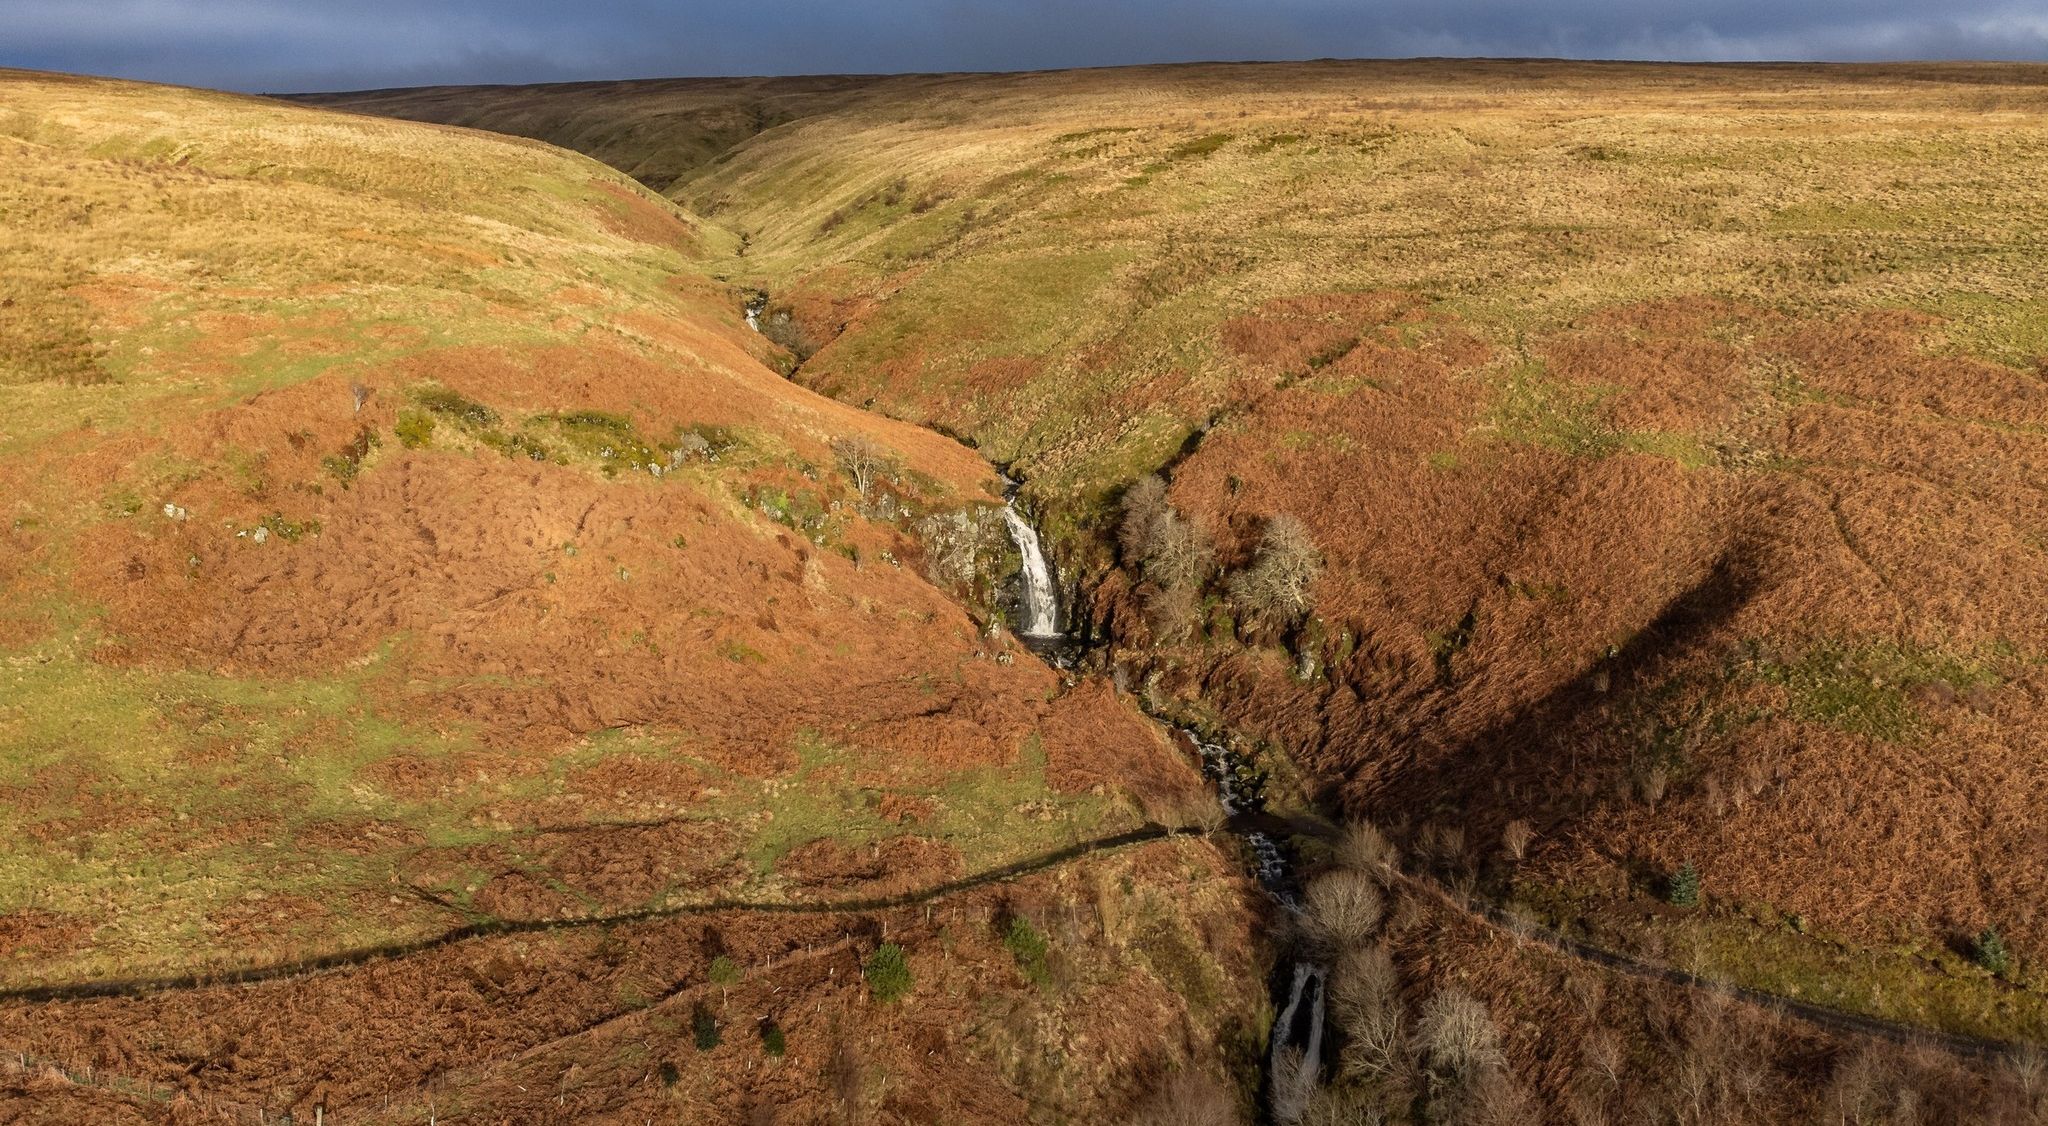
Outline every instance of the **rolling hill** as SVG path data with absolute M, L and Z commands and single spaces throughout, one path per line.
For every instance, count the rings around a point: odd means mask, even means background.
M 316 97 L 323 104 L 525 133 L 658 175 L 649 182 L 729 235 L 698 252 L 704 270 L 770 295 L 767 322 L 801 385 L 961 437 L 1018 472 L 1114 670 L 1155 706 L 1266 745 L 1299 806 L 1373 818 L 1409 849 L 1412 866 L 1548 926 L 1749 985 L 1921 1025 L 2024 1042 L 2048 1035 L 2041 971 L 2044 750 L 2048 295 L 2039 276 L 2048 68 L 1992 65 L 1732 66 L 1418 61 L 1210 66 L 793 82 L 777 119 L 708 157 L 710 106 L 756 106 L 774 83 L 462 89 Z M 1297 521 L 1319 562 L 1305 611 L 1275 615 L 1258 583 L 1282 516 Z M 1155 473 L 1194 551 L 1120 533 L 1138 482 Z M 1703 908 L 1671 910 L 1679 875 L 1696 876 Z M 1573 1048 L 1516 1047 L 1569 1071 Z M 2013 953 L 2007 964 L 1983 955 L 1987 933 Z
M 1425 60 L 387 90 L 276 101 L 53 75 L 0 73 L 0 588 L 0 1050 L 0 1121 L 183 1121 L 328 1112 L 335 1121 L 1324 1121 L 2040 1121 L 2045 843 L 2048 297 L 2040 278 L 2048 67 L 1979 65 L 1712 66 Z M 1280 839 L 1308 878 L 1298 919 L 1258 893 L 1240 836 L 1162 829 L 1216 825 L 1190 750 L 1144 711 L 1243 752 L 1266 811 L 1231 825 Z M 1016 569 L 998 465 L 1045 534 L 1088 650 L 1074 669 L 1049 668 L 1004 631 Z M 1330 973 L 1326 1085 L 1285 1049 L 1324 997 L 1286 986 L 1286 961 Z
M 781 378 L 732 289 L 695 268 L 718 231 L 594 160 L 529 141 L 344 115 L 253 98 L 55 75 L 0 72 L 0 491 L 8 507 L 0 554 L 0 1043 L 24 1068 L 4 1076 L 7 1121 L 238 1120 L 325 1108 L 330 1120 L 490 1117 L 705 1115 L 739 1120 L 764 1100 L 819 1112 L 1009 1117 L 1027 1102 L 1098 1118 L 1138 1096 L 1145 1067 L 1184 1066 L 1222 1076 L 1230 1037 L 1262 1004 L 1252 900 L 1217 846 L 1145 828 L 1206 801 L 1193 767 L 1100 679 L 1061 678 L 994 625 L 1014 555 L 1001 531 L 1001 479 L 955 441 L 835 401 Z M 888 997 L 862 979 L 885 946 L 909 967 Z M 974 1051 L 934 1059 L 923 1046 L 973 1028 Z M 1022 1046 L 1066 1039 L 1097 1048 L 1048 1060 Z M 1021 964 L 1006 937 L 1049 934 Z M 517 1082 L 531 1065 L 550 1070 L 545 1096 Z

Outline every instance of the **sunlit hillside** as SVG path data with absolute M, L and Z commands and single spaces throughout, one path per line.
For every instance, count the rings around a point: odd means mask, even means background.
M 703 120 L 718 96 L 754 105 L 764 87 L 471 90 L 324 102 L 464 121 L 576 145 L 615 107 L 597 154 L 625 169 L 660 166 L 664 193 L 724 232 L 695 250 L 706 271 L 769 294 L 766 324 L 802 386 L 961 436 L 1016 472 L 1109 649 L 1101 658 L 1154 701 L 1284 751 L 1300 805 L 1376 818 L 1410 853 L 1410 867 L 1570 934 L 1774 992 L 1903 1022 L 2011 1042 L 2048 1036 L 2048 878 L 2039 864 L 2048 786 L 2048 474 L 2048 287 L 2041 276 L 2048 69 L 2036 66 L 1756 67 L 1411 62 L 1189 67 L 888 79 L 791 90 L 785 116 L 706 159 Z M 1282 516 L 1299 520 L 1319 565 L 1304 608 L 1261 587 Z M 1182 547 L 1120 533 L 1136 483 L 1163 472 Z M 1578 1048 L 1548 1045 L 1530 1024 L 1513 1044 L 1562 1090 Z M 1701 908 L 1674 909 L 1672 888 L 1695 878 Z
M 1161 834 L 1209 807 L 1191 764 L 1101 679 L 1062 677 L 1014 644 L 1000 623 L 1010 550 L 994 469 L 959 443 L 795 386 L 764 363 L 777 349 L 743 324 L 739 292 L 696 268 L 725 236 L 596 161 L 527 141 L 194 91 L 6 71 L 0 74 L 0 907 L 0 1118 L 38 1121 L 297 1120 L 541 1120 L 552 1114 L 743 1118 L 755 1102 L 913 1117 L 1108 1116 L 1142 1093 L 1144 1069 L 1170 1065 L 1215 1075 L 1264 1000 L 1245 884 L 1218 846 Z M 1024 1047 L 1065 1037 L 1098 1049 L 1047 1061 Z M 930 1059 L 926 1045 L 966 1037 L 973 1051 Z

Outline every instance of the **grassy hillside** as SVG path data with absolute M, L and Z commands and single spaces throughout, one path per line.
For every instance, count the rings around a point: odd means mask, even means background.
M 696 267 L 725 237 L 603 164 L 530 142 L 195 91 L 0 72 L 0 662 L 0 989 L 205 975 L 418 942 L 460 926 L 583 919 L 728 901 L 816 907 L 937 887 L 1166 817 L 1201 793 L 1195 773 L 1131 704 L 1094 682 L 1072 687 L 988 627 L 1004 566 L 993 470 L 954 442 L 799 388 L 762 363 L 775 349 L 743 325 L 737 294 Z M 110 1017 L 78 1004 L 0 1004 L 0 1046 L 163 1085 L 189 1075 L 188 1095 L 303 1115 L 323 1090 L 369 1114 L 454 1068 L 481 1090 L 504 1057 L 701 987 L 721 940 L 691 924 L 572 928 L 569 938 L 458 944 L 370 969 L 283 980 L 268 994 L 172 990 Z M 1192 1049 L 1139 1035 L 1116 1057 L 1223 1069 L 1220 1026 L 1249 1026 L 1261 1001 L 1256 969 L 1212 970 L 1209 942 L 1248 924 L 1240 892 L 1220 881 L 1202 906 L 1152 895 L 1155 881 L 1223 880 L 1232 862 L 1207 843 L 1174 842 L 1100 893 L 1149 927 L 1063 931 L 1074 976 L 1043 987 L 998 976 L 985 992 L 1023 1027 L 1057 1021 L 1102 978 L 1143 979 L 1144 1028 L 1190 1021 Z M 940 1006 L 911 1025 L 852 1016 L 835 1032 L 824 1009 L 859 1004 L 861 984 L 822 959 L 778 973 L 817 1005 L 779 1017 L 804 1068 L 785 1082 L 858 1107 L 900 1096 L 864 1080 L 834 1094 L 825 1066 L 834 1051 L 859 1053 L 875 1077 L 983 1016 Z M 389 1022 L 421 1040 L 400 1060 L 354 1069 L 319 1050 L 235 1048 L 253 1021 L 318 1010 L 342 1028 Z M 905 931 L 930 998 L 956 940 L 983 959 L 1015 916 L 1052 921 L 1084 892 L 1054 867 L 1036 897 L 1001 892 L 952 932 Z M 671 1105 L 730 1116 L 755 1092 L 705 1078 L 762 1053 L 749 1015 L 719 1010 L 732 1045 L 669 1062 L 632 1071 Z M 832 938 L 857 962 L 912 919 L 824 915 L 831 927 L 743 912 L 731 919 L 763 959 Z M 1009 1105 L 1037 1105 L 1008 1048 L 990 1048 L 940 1078 Z M 1137 1070 L 1036 1063 L 1078 1107 L 1130 1098 Z M 551 1018 L 518 1019 L 493 958 L 541 966 Z M 830 448 L 843 438 L 868 441 L 884 463 L 863 497 Z M 85 1091 L 95 1121 L 165 1109 Z M 943 559 L 925 548 L 934 527 L 976 532 Z M 1147 940 L 1185 953 L 1169 970 L 1146 970 Z M 372 1015 L 371 997 L 437 997 Z
M 1746 980 L 1907 1019 L 2012 1037 L 2048 1032 L 2041 808 L 2048 792 L 2043 573 L 2048 573 L 2048 294 L 2040 275 L 2048 69 L 2027 66 L 1743 67 L 1419 62 L 1187 67 L 878 80 L 748 139 L 664 190 L 732 236 L 705 254 L 706 269 L 771 292 L 806 386 L 962 434 L 1020 471 L 1126 667 L 1193 708 L 1288 750 L 1309 796 L 1391 824 L 1437 870 L 1555 921 Z M 1165 469 L 1172 503 L 1213 544 L 1218 570 L 1175 581 L 1115 545 L 1121 494 L 1141 476 Z M 1299 517 L 1322 561 L 1308 614 L 1261 621 L 1242 582 L 1273 516 Z M 1702 874 L 1704 909 L 1641 917 L 1686 862 Z M 656 151 L 674 151 L 653 89 L 620 108 Z M 562 119 L 600 111 L 577 90 L 533 87 L 515 96 Z M 1998 978 L 1968 964 L 1968 950 L 1990 926 L 2018 953 Z M 1526 850 L 1500 844 L 1511 821 L 1534 834 Z

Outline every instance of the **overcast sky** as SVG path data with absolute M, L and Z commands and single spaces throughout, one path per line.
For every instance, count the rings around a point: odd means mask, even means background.
M 694 0 L 0 0 L 0 64 L 274 92 L 438 83 L 525 82 L 604 77 L 1024 69 L 1165 61 L 1464 55 L 1703 60 L 1870 60 L 1956 58 L 2048 60 L 2048 0 L 1359 0 L 764 0 L 705 3 Z

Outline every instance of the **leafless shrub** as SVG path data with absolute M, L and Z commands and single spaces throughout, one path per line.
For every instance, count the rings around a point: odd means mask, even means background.
M 1395 868 L 1398 862 L 1398 851 L 1372 823 L 1364 820 L 1356 820 L 1347 823 L 1343 828 L 1333 850 L 1337 863 L 1347 868 L 1378 874 Z
M 1742 789 L 1751 797 L 1760 796 L 1769 786 L 1769 768 L 1761 761 L 1753 759 L 1742 764 Z
M 1609 1028 L 1598 1028 L 1589 1032 L 1582 1044 L 1581 1051 L 1584 1073 L 1605 1092 L 1612 1092 L 1621 1088 L 1626 1060 L 1626 1054 L 1620 1035 Z
M 838 465 L 852 480 L 860 499 L 866 502 L 875 479 L 887 469 L 889 462 L 884 450 L 869 438 L 857 434 L 834 439 L 831 448 Z
M 1143 605 L 1146 623 L 1155 642 L 1163 644 L 1176 644 L 1185 640 L 1191 635 L 1200 618 L 1201 596 L 1199 589 L 1194 587 L 1149 586 L 1143 589 Z
M 371 393 L 371 388 L 359 382 L 350 382 L 350 390 L 353 401 L 353 413 L 360 413 Z
M 1521 1126 L 1541 1120 L 1542 1116 L 1527 1091 L 1520 1086 L 1503 1067 L 1480 1077 L 1465 1098 L 1461 1121 L 1472 1126 Z
M 1838 1065 L 1830 1078 L 1823 1099 L 1823 1122 L 1855 1126 L 1874 1120 L 1884 1103 L 1882 1069 L 1876 1054 L 1867 1048 L 1854 1054 Z
M 1420 830 L 1416 843 L 1417 851 L 1424 860 L 1440 870 L 1457 872 L 1468 864 L 1467 842 L 1463 827 L 1431 821 Z
M 1485 1005 L 1461 990 L 1448 989 L 1433 995 L 1424 1005 L 1417 1026 L 1418 1048 L 1432 1077 L 1444 1083 L 1469 1088 L 1501 1070 L 1505 1063 L 1498 1032 Z
M 1642 773 L 1638 780 L 1637 787 L 1643 801 L 1654 809 L 1665 795 L 1668 785 L 1668 775 L 1662 767 L 1653 767 Z
M 1278 1051 L 1269 1080 L 1271 1114 L 1274 1121 L 1282 1126 L 1295 1126 L 1303 1122 L 1317 1092 L 1315 1071 L 1298 1047 L 1290 1045 Z
M 1332 1011 L 1346 1039 L 1339 1062 L 1343 1073 L 1351 1079 L 1376 1080 L 1391 1076 L 1403 1063 L 1403 1044 L 1398 972 L 1383 946 L 1349 948 L 1340 953 L 1333 968 L 1331 992 Z
M 1153 474 L 1136 482 L 1126 490 L 1122 499 L 1122 519 L 1118 531 L 1118 545 L 1126 565 L 1137 566 L 1145 560 L 1154 536 L 1155 525 L 1168 509 L 1166 480 Z
M 1340 951 L 1370 941 L 1385 916 L 1385 904 L 1380 888 L 1367 873 L 1348 868 L 1339 868 L 1320 875 L 1310 882 L 1304 896 L 1311 933 L 1331 949 Z
M 1393 909 L 1385 928 L 1390 935 L 1404 934 L 1429 923 L 1429 914 L 1421 899 L 1413 896 L 1396 896 L 1393 900 Z
M 1597 1022 L 1605 1001 L 1606 989 L 1605 984 L 1600 977 L 1593 973 L 1568 970 L 1564 982 L 1564 994 L 1573 1000 L 1589 1022 Z
M 1322 567 L 1322 557 L 1304 523 L 1283 512 L 1269 519 L 1251 566 L 1231 578 L 1230 591 L 1246 616 L 1272 627 L 1285 627 L 1298 619 L 1311 608 L 1310 590 Z
M 1526 820 L 1516 819 L 1508 823 L 1502 830 L 1502 843 L 1510 858 L 1519 863 L 1525 858 L 1527 849 L 1535 835 L 1534 831 Z
M 1300 1120 L 1301 1126 L 1384 1126 L 1388 1121 L 1385 1110 L 1374 1102 L 1371 1093 L 1351 1088 L 1324 1087 L 1317 1090 L 1311 1096 Z
M 1132 1126 L 1236 1126 L 1241 1120 L 1235 1098 L 1226 1087 L 1203 1073 L 1184 1069 L 1171 1073 L 1132 1110 Z
M 1607 1097 L 1580 1084 L 1572 1089 L 1565 1105 L 1572 1126 L 1608 1126 L 1610 1118 L 1607 1108 Z

